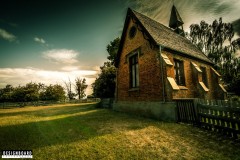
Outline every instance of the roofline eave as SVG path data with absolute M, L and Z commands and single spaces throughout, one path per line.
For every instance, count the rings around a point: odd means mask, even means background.
M 166 48 L 176 52 L 177 53 L 181 53 L 178 55 L 184 55 L 184 56 L 192 59 L 199 60 L 208 64 L 213 65 L 215 64 L 213 62 L 209 62 L 211 61 L 210 58 L 208 63 L 208 61 L 195 57 L 190 55 L 178 50 L 176 50 L 170 47 L 165 46 L 161 44 L 157 43 L 158 46 L 161 46 L 162 49 Z

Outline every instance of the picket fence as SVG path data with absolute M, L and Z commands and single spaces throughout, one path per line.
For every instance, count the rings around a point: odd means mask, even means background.
M 235 139 L 240 139 L 240 102 L 238 101 L 233 101 L 213 100 L 191 99 L 178 99 L 176 100 L 177 106 L 177 118 L 178 122 L 189 123 L 200 127 L 208 130 L 220 133 L 226 135 Z

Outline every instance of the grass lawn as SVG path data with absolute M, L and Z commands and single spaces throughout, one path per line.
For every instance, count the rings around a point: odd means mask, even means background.
M 96 109 L 94 104 L 68 104 L 62 105 L 31 107 L 8 109 L 0 109 L 0 150 L 15 150 L 19 149 L 32 150 L 34 159 L 126 159 L 215 159 L 240 159 L 240 145 L 232 143 L 231 141 L 191 126 L 173 123 L 167 123 L 124 114 L 105 109 Z

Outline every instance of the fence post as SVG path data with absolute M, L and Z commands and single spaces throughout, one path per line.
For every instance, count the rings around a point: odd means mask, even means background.
M 195 116 L 194 114 L 195 118 L 195 122 L 197 126 L 200 126 L 201 125 L 201 121 L 200 121 L 198 113 L 199 113 L 198 107 L 199 99 L 195 98 L 196 99 L 193 99 L 194 110 Z
M 180 119 L 179 116 L 180 118 L 179 111 L 178 104 L 176 100 L 175 102 L 176 106 L 175 111 L 176 122 L 179 122 L 180 120 Z

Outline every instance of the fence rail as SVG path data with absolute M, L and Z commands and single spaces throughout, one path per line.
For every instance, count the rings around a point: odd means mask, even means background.
M 240 123 L 240 108 L 232 106 L 225 105 L 221 106 L 222 105 L 202 104 L 198 103 L 197 106 L 198 110 L 198 114 L 201 126 L 202 127 L 209 130 L 217 132 L 222 133 L 225 135 L 232 137 L 236 139 L 240 138 L 240 129 L 239 131 Z
M 237 101 L 226 101 L 216 100 L 208 101 L 210 100 L 190 99 L 179 99 L 177 100 L 176 101 L 177 105 L 177 109 L 178 121 L 187 123 L 196 124 L 200 127 L 204 128 L 208 130 L 217 132 L 226 135 L 235 139 L 240 139 L 240 103 Z
M 195 100 L 197 104 L 202 104 L 214 106 L 224 107 L 239 108 L 240 108 L 240 103 L 239 101 L 223 100 L 211 100 L 197 99 L 193 99 Z

